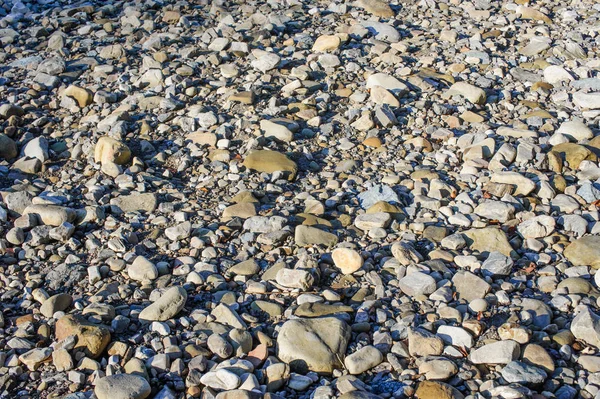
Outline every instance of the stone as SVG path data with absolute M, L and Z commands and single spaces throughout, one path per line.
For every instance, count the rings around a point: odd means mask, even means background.
M 471 348 L 474 344 L 473 338 L 470 333 L 461 327 L 457 327 L 445 325 L 441 325 L 438 329 L 436 335 L 440 337 L 447 344 L 465 348 Z
M 369 345 L 364 347 L 363 347 L 345 358 L 344 365 L 350 374 L 357 375 L 367 371 L 383 362 L 383 355 L 376 347 Z
M 590 345 L 600 349 L 600 316 L 591 311 L 587 306 L 584 306 L 576 315 L 574 319 L 572 320 L 570 330 L 574 337 Z
M 563 253 L 567 260 L 574 265 L 581 265 L 590 266 L 596 269 L 600 268 L 600 236 L 588 235 L 573 241 L 566 247 Z
M 547 379 L 547 374 L 543 369 L 518 361 L 512 361 L 503 368 L 501 372 L 502 377 L 509 383 L 517 383 L 526 385 L 531 384 L 541 384 Z
M 71 305 L 73 300 L 70 294 L 57 294 L 46 299 L 42 304 L 40 308 L 40 313 L 46 317 L 46 318 L 50 318 L 57 312 L 66 310 Z
M 452 282 L 456 291 L 461 299 L 465 299 L 470 302 L 476 299 L 482 299 L 490 291 L 491 287 L 487 282 L 474 274 L 470 272 L 461 270 L 456 273 L 452 279 Z
M 486 94 L 484 90 L 480 88 L 465 82 L 456 82 L 444 93 L 443 97 L 448 99 L 454 96 L 461 96 L 465 98 L 470 102 L 474 104 L 484 104 L 486 101 Z
M 251 62 L 251 66 L 256 69 L 264 73 L 276 68 L 280 62 L 280 58 L 277 54 L 266 52 L 262 52 L 258 57 Z
M 56 339 L 61 341 L 73 335 L 77 337 L 77 341 L 75 348 L 83 351 L 85 355 L 92 358 L 96 358 L 100 356 L 110 342 L 111 336 L 109 330 L 105 326 L 93 324 L 71 315 L 66 315 L 57 320 L 55 331 Z
M 351 334 L 350 327 L 343 321 L 330 317 L 312 319 L 299 319 L 289 320 L 284 323 L 277 338 L 277 357 L 290 365 L 291 369 L 301 373 L 312 371 L 319 373 L 331 373 L 334 369 L 342 367 L 341 359 L 344 357 Z
M 361 255 L 357 251 L 347 248 L 337 248 L 332 251 L 331 255 L 334 263 L 337 268 L 344 274 L 351 274 L 361 269 L 363 265 L 363 259 Z
M 430 357 L 426 357 L 418 360 L 418 366 L 419 374 L 424 375 L 427 380 L 445 380 L 458 373 L 458 368 L 454 362 L 444 357 L 438 357 L 432 356 Z
M 301 226 L 296 226 L 294 239 L 297 245 L 301 246 L 305 246 L 320 245 L 327 247 L 331 247 L 335 246 L 338 242 L 338 238 L 335 234 L 324 231 L 315 227 L 300 225 Z
M 417 387 L 415 394 L 416 398 L 421 399 L 464 399 L 464 396 L 457 389 L 450 385 L 442 382 L 432 381 L 421 381 Z
M 262 120 L 260 123 L 260 127 L 263 132 L 265 137 L 274 139 L 285 142 L 289 142 L 293 141 L 293 132 L 288 129 L 284 124 L 280 124 L 269 120 Z
M 546 371 L 548 373 L 554 372 L 555 368 L 553 359 L 550 355 L 542 346 L 535 344 L 527 344 L 524 349 L 521 357 L 523 362 L 539 367 Z
M 298 288 L 304 291 L 308 290 L 312 286 L 314 282 L 314 278 L 308 271 L 296 269 L 291 269 L 283 268 L 277 272 L 276 279 L 277 283 L 287 288 Z
M 399 286 L 406 295 L 413 297 L 421 295 L 429 295 L 433 293 L 437 288 L 435 279 L 428 275 L 424 273 L 418 272 L 414 272 L 409 274 L 404 277 L 398 282 Z
M 153 212 L 156 208 L 158 204 L 156 194 L 152 193 L 134 193 L 127 195 L 122 195 L 116 198 L 111 199 L 110 204 L 119 210 L 124 213 L 133 212 L 139 212 L 141 211 L 149 213 Z
M 497 220 L 503 223 L 514 218 L 515 209 L 513 205 L 499 201 L 495 201 L 489 200 L 479 204 L 475 209 L 474 213 L 482 217 L 492 220 Z
M 576 141 L 587 140 L 591 139 L 595 136 L 592 131 L 586 124 L 581 121 L 577 120 L 563 122 L 558 129 L 557 132 L 567 137 L 571 140 Z
M 47 139 L 43 137 L 37 137 L 27 143 L 23 150 L 25 156 L 38 159 L 42 163 L 46 162 L 49 158 L 49 147 Z
M 520 347 L 517 342 L 510 340 L 506 340 L 487 344 L 472 351 L 469 356 L 470 361 L 475 364 L 507 364 L 519 358 L 520 354 Z
M 127 271 L 129 278 L 138 281 L 142 282 L 154 280 L 158 277 L 158 270 L 155 265 L 143 256 L 137 256 L 133 262 L 128 268 Z
M 50 226 L 60 226 L 65 223 L 70 223 L 75 221 L 77 214 L 73 209 L 55 205 L 38 205 L 30 205 L 25 208 L 23 212 L 24 215 L 34 214 L 42 224 Z
M 141 320 L 149 322 L 152 321 L 165 321 L 173 318 L 182 310 L 185 305 L 187 298 L 187 292 L 183 287 L 173 286 L 165 291 L 156 301 L 142 310 L 138 317 Z
M 487 258 L 482 264 L 481 268 L 484 275 L 497 276 L 506 276 L 510 275 L 514 263 L 511 258 L 499 252 L 495 251 L 489 254 Z
M 572 94 L 573 102 L 577 107 L 585 109 L 600 109 L 600 93 L 592 93 L 576 92 Z
M 525 238 L 540 238 L 549 236 L 553 232 L 555 228 L 555 220 L 553 217 L 544 215 L 539 215 L 521 222 L 517 228 L 520 234 Z
M 296 163 L 283 154 L 275 151 L 267 150 L 253 150 L 246 158 L 243 163 L 248 169 L 258 171 L 258 172 L 273 173 L 277 171 L 285 172 L 289 174 L 289 180 L 293 180 L 295 177 L 298 169 Z
M 359 229 L 364 231 L 368 231 L 375 228 L 386 228 L 391 221 L 391 216 L 389 213 L 382 212 L 378 213 L 374 213 L 364 214 L 360 215 L 355 218 L 354 225 Z
M 84 108 L 89 105 L 93 103 L 93 94 L 88 90 L 84 88 L 72 85 L 68 86 L 63 92 L 63 96 L 71 97 L 75 100 L 80 108 Z
M 317 52 L 324 52 L 333 51 L 339 48 L 341 43 L 339 36 L 333 35 L 322 35 L 317 38 L 313 44 L 312 51 Z
M 151 392 L 151 388 L 150 385 L 146 379 L 137 375 L 127 374 L 115 374 L 98 379 L 94 388 L 94 393 L 98 399 L 144 399 L 150 396 Z
M 385 89 L 399 97 L 403 95 L 408 92 L 408 87 L 403 83 L 394 77 L 390 75 L 382 73 L 376 73 L 371 75 L 367 78 L 366 87 L 367 89 L 371 89 L 377 86 L 381 87 Z
M 511 257 L 513 250 L 506 237 L 506 234 L 500 229 L 492 227 L 487 227 L 480 229 L 471 229 L 463 232 L 468 245 L 473 250 L 478 251 L 484 254 L 488 254 L 492 252 L 499 252 L 506 256 Z
M 357 5 L 362 8 L 369 13 L 373 14 L 375 16 L 383 18 L 394 18 L 395 14 L 387 2 L 383 0 L 358 0 Z
M 18 156 L 18 151 L 16 143 L 11 138 L 4 134 L 0 132 L 0 158 L 6 160 L 10 160 Z
M 408 349 L 411 356 L 437 356 L 442 354 L 444 347 L 442 339 L 423 329 L 410 329 L 408 333 Z
M 386 185 L 377 185 L 365 191 L 358 195 L 358 198 L 363 209 L 369 209 L 374 206 L 378 203 L 382 201 L 393 204 L 394 203 L 400 203 L 400 200 L 398 196 L 393 190 L 392 188 Z
M 131 151 L 125 144 L 111 137 L 105 136 L 99 138 L 94 149 L 94 158 L 95 162 L 102 164 L 102 165 L 112 163 L 119 165 L 123 165 L 129 162 L 131 158 Z

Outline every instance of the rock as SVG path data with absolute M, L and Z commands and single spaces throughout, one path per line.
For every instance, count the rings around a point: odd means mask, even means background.
M 368 231 L 375 228 L 386 228 L 389 224 L 391 222 L 391 218 L 390 214 L 383 212 L 378 213 L 363 214 L 356 217 L 354 224 L 356 227 L 364 231 Z
M 522 313 L 525 312 L 529 313 L 528 317 L 534 325 L 540 328 L 543 328 L 548 325 L 552 323 L 552 317 L 553 313 L 549 306 L 543 301 L 529 298 L 525 298 L 521 300 Z M 524 314 L 521 318 L 525 319 Z
M 515 186 L 515 190 L 514 195 L 521 195 L 526 196 L 530 194 L 536 187 L 535 183 L 531 180 L 516 172 L 495 172 L 492 176 L 491 181 L 495 183 L 509 184 Z
M 482 264 L 481 268 L 484 275 L 497 276 L 506 276 L 510 275 L 512 268 L 514 263 L 511 258 L 499 252 L 494 251 L 489 254 L 487 258 Z
M 503 231 L 499 229 L 491 227 L 487 227 L 482 229 L 471 229 L 463 232 L 467 242 L 471 249 L 478 251 L 484 254 L 494 252 L 499 252 L 506 256 L 511 257 L 513 250 Z
M 435 279 L 428 275 L 424 273 L 418 272 L 413 272 L 402 278 L 398 283 L 403 293 L 412 297 L 423 295 L 429 295 L 433 293 L 437 288 Z
M 514 218 L 515 209 L 513 205 L 499 201 L 486 201 L 481 203 L 475 208 L 474 213 L 482 217 L 492 220 L 497 220 L 503 223 Z
M 351 274 L 359 270 L 363 265 L 363 260 L 361 256 L 357 251 L 347 248 L 337 248 L 332 251 L 331 255 L 334 263 L 337 268 L 344 274 Z
M 57 322 L 55 330 L 56 339 L 61 341 L 74 334 L 77 338 L 77 342 L 75 348 L 83 351 L 86 356 L 93 358 L 99 357 L 110 342 L 111 335 L 108 329 L 101 325 L 96 325 L 70 315 L 62 316 Z
M 25 156 L 32 158 L 36 158 L 42 163 L 46 162 L 49 158 L 49 153 L 48 142 L 46 138 L 42 137 L 37 137 L 27 143 L 23 150 Z
M 452 279 L 452 282 L 456 291 L 461 299 L 465 299 L 470 302 L 476 299 L 484 298 L 486 294 L 490 291 L 491 287 L 487 282 L 474 274 L 466 271 L 458 271 Z
M 573 97 L 573 102 L 577 107 L 585 109 L 596 109 L 600 108 L 600 93 L 593 93 L 575 92 L 572 97 Z
M 597 348 L 600 348 L 600 317 L 593 312 L 587 307 L 583 307 L 577 314 L 573 320 L 572 319 L 570 330 L 574 337 L 584 342 Z
M 438 337 L 423 329 L 410 329 L 408 333 L 408 349 L 411 356 L 437 356 L 442 354 L 444 346 L 443 341 Z
M 115 374 L 98 379 L 94 389 L 94 393 L 98 399 L 143 399 L 149 397 L 151 393 L 151 387 L 147 380 L 137 375 L 127 374 Z
M 238 388 L 241 382 L 240 378 L 234 373 L 225 369 L 219 369 L 221 370 L 211 371 L 203 375 L 200 380 L 201 383 L 211 388 L 219 390 L 232 390 Z
M 519 358 L 520 354 L 520 347 L 517 342 L 510 340 L 503 341 L 499 341 L 494 343 L 487 344 L 471 352 L 469 356 L 470 361 L 475 364 L 507 364 Z
M 448 99 L 454 96 L 461 96 L 465 98 L 469 101 L 474 104 L 484 104 L 486 101 L 486 94 L 484 90 L 468 83 L 464 82 L 457 82 L 452 85 L 444 94 L 444 98 Z
M 143 309 L 138 316 L 140 320 L 147 321 L 165 321 L 170 319 L 177 315 L 184 307 L 187 299 L 187 293 L 185 289 L 181 287 L 173 286 L 165 291 L 157 300 L 147 307 Z
M 51 356 L 52 352 L 52 348 L 36 348 L 30 350 L 19 356 L 19 361 L 26 365 L 30 371 L 35 371 L 40 365 L 43 362 Z
M 571 242 L 565 249 L 563 254 L 567 259 L 570 262 L 574 265 L 581 265 L 590 266 L 596 269 L 600 268 L 600 236 L 588 235 Z
M 544 215 L 540 215 L 524 221 L 519 224 L 517 228 L 520 234 L 525 238 L 540 238 L 549 236 L 554 230 L 555 226 L 555 221 L 553 217 Z
M 94 161 L 103 165 L 113 163 L 119 165 L 123 165 L 129 162 L 131 158 L 131 151 L 125 144 L 111 137 L 105 136 L 97 140 L 97 142 L 94 151 Z
M 349 326 L 343 321 L 330 317 L 325 318 L 288 320 L 282 326 L 277 339 L 277 356 L 283 361 L 289 364 L 293 370 L 303 373 L 310 371 L 321 373 L 331 373 L 334 369 L 342 367 L 341 359 L 343 359 L 351 334 Z
M 255 60 L 251 61 L 251 66 L 256 69 L 264 73 L 276 68 L 280 62 L 280 58 L 277 54 L 266 52 L 262 52 Z
M 277 171 L 286 172 L 289 174 L 289 180 L 293 180 L 297 172 L 297 165 L 283 154 L 275 151 L 267 150 L 254 150 L 245 158 L 244 165 L 249 169 L 260 172 L 273 173 Z
M 376 73 L 371 75 L 367 78 L 366 87 L 368 89 L 372 89 L 375 87 L 379 86 L 391 92 L 400 97 L 408 92 L 408 87 L 397 79 L 390 75 L 382 73 Z
M 276 279 L 277 283 L 287 288 L 298 288 L 304 291 L 308 290 L 314 283 L 314 279 L 312 275 L 308 272 L 304 270 L 283 268 L 277 272 Z
M 385 18 L 394 18 L 395 14 L 387 2 L 383 0 L 359 0 L 357 3 L 359 7 L 363 8 L 366 11 L 378 17 Z
M 322 52 L 333 51 L 340 47 L 341 41 L 339 36 L 333 35 L 322 35 L 317 38 L 313 44 L 312 51 L 317 52 Z
M 437 329 L 437 334 L 445 343 L 456 346 L 466 348 L 470 348 L 473 346 L 474 342 L 473 338 L 469 332 L 464 329 L 460 327 L 455 327 L 446 325 L 442 325 Z
M 522 354 L 522 360 L 526 363 L 539 367 L 546 371 L 548 373 L 552 373 L 555 369 L 555 367 L 553 359 L 550 355 L 542 346 L 535 344 L 527 344 Z
M 383 355 L 378 349 L 370 345 L 362 348 L 346 357 L 344 361 L 345 366 L 349 373 L 355 375 L 363 373 L 380 364 L 383 360 Z
M 399 203 L 400 201 L 398 196 L 389 186 L 385 185 L 376 185 L 370 189 L 359 194 L 358 197 L 359 200 L 363 209 L 369 209 L 378 203 L 382 201 L 392 203 Z
M 59 226 L 65 223 L 70 223 L 75 221 L 77 215 L 73 209 L 55 205 L 29 205 L 24 209 L 23 214 L 26 215 L 31 214 L 36 216 L 41 223 L 50 226 Z
M 265 137 L 274 139 L 285 142 L 289 142 L 293 141 L 293 134 L 284 124 L 280 124 L 273 122 L 269 120 L 262 120 L 260 123 L 261 130 L 263 130 Z
M 0 158 L 6 160 L 10 160 L 18 156 L 17 144 L 9 137 L 2 133 L 0 133 Z
M 57 294 L 46 299 L 42 304 L 40 308 L 40 312 L 47 318 L 51 318 L 56 312 L 65 310 L 71 305 L 73 300 L 70 294 Z
M 600 372 L 600 357 L 593 355 L 582 355 L 577 360 L 584 370 L 586 370 L 591 373 L 595 373 Z
M 501 372 L 502 377 L 509 383 L 517 383 L 526 385 L 529 384 L 541 384 L 546 380 L 547 376 L 546 372 L 540 368 L 518 361 L 512 361 L 503 368 Z
M 80 108 L 84 108 L 89 105 L 93 102 L 93 94 L 89 90 L 77 86 L 71 85 L 64 90 L 63 95 L 69 97 L 73 98 L 77 103 Z
M 421 399 L 464 399 L 464 396 L 457 389 L 450 385 L 442 382 L 430 381 L 421 381 L 418 386 L 415 393 L 416 398 Z
M 158 204 L 156 194 L 152 193 L 132 193 L 134 194 L 124 195 L 111 199 L 110 204 L 115 207 L 123 213 L 134 212 L 139 212 L 141 211 L 149 213 L 153 212 L 156 208 Z
M 445 380 L 456 374 L 458 372 L 458 368 L 455 363 L 448 359 L 443 357 L 432 357 L 423 358 L 418 360 L 419 373 L 424 375 L 427 380 Z
M 297 245 L 302 246 L 321 245 L 327 247 L 331 247 L 335 246 L 339 242 L 336 235 L 322 230 L 315 227 L 301 225 L 295 227 L 295 237 L 294 239 Z
M 158 271 L 155 265 L 144 257 L 139 255 L 128 268 L 127 271 L 129 278 L 137 281 L 144 282 L 154 280 L 159 276 Z
M 562 123 L 557 131 L 559 133 L 569 138 L 570 140 L 579 141 L 589 139 L 593 139 L 594 135 L 591 129 L 584 123 L 578 120 L 571 121 L 567 121 Z

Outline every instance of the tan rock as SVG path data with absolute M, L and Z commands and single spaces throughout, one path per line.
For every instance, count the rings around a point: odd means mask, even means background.
M 246 158 L 243 164 L 246 168 L 260 172 L 271 173 L 278 171 L 287 172 L 289 175 L 289 180 L 293 180 L 295 178 L 297 171 L 297 167 L 296 163 L 283 154 L 275 151 L 267 150 L 253 150 Z
M 102 136 L 95 145 L 94 156 L 95 162 L 103 164 L 116 163 L 114 164 L 121 165 L 126 164 L 131 158 L 131 151 L 125 144 L 109 136 Z
M 89 105 L 93 102 L 93 94 L 88 90 L 84 88 L 81 88 L 77 86 L 72 85 L 63 91 L 63 96 L 67 96 L 75 99 L 79 107 L 83 108 Z
M 313 43 L 312 51 L 317 52 L 326 52 L 335 50 L 340 47 L 341 41 L 340 37 L 335 35 L 323 35 L 318 37 L 314 44 Z
M 361 255 L 356 251 L 352 249 L 348 248 L 337 248 L 333 250 L 331 255 L 335 265 L 343 274 L 351 274 L 359 270 L 363 265 L 363 259 Z
M 385 18 L 392 18 L 396 15 L 387 2 L 382 0 L 358 0 L 357 5 L 362 8 L 366 11 L 378 17 Z
M 111 335 L 108 329 L 104 326 L 90 323 L 83 319 L 70 315 L 66 315 L 59 319 L 56 324 L 55 334 L 57 340 L 61 341 L 72 335 L 77 336 L 77 342 L 74 349 L 82 349 L 86 356 L 93 358 L 99 357 L 110 342 Z

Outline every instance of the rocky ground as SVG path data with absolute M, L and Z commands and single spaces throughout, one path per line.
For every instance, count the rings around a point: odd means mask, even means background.
M 600 4 L 593 1 L 461 0 L 256 1 L 160 0 L 131 1 L 0 0 L 0 397 L 57 399 L 284 398 L 345 399 L 600 398 L 600 272 L 600 125 Z

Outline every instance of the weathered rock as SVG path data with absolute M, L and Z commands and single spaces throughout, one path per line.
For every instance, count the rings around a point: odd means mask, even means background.
M 94 393 L 98 399 L 144 399 L 151 395 L 151 387 L 147 380 L 137 375 L 127 374 L 116 374 L 100 378 L 97 382 L 94 389 Z
M 295 177 L 298 169 L 296 163 L 283 154 L 275 151 L 267 150 L 254 150 L 248 155 L 244 161 L 244 165 L 249 169 L 260 172 L 271 173 L 277 172 L 275 171 L 287 172 L 289 176 L 289 180 L 293 180 Z
M 72 335 L 77 336 L 77 341 L 75 348 L 83 351 L 85 355 L 95 359 L 100 356 L 110 342 L 111 336 L 109 329 L 101 325 L 93 324 L 71 315 L 67 315 L 62 317 L 57 321 L 55 331 L 56 339 L 60 341 Z
M 504 341 L 500 341 L 493 343 L 487 344 L 471 352 L 469 356 L 470 361 L 475 364 L 507 364 L 514 360 L 518 359 L 520 355 L 520 347 L 517 342 L 510 340 L 506 340 Z
M 145 321 L 165 321 L 170 319 L 177 315 L 184 307 L 187 299 L 187 291 L 181 287 L 174 286 L 166 290 L 157 300 L 140 312 L 139 319 Z
M 583 265 L 590 266 L 596 269 L 600 268 L 600 236 L 588 235 L 571 242 L 564 250 L 564 255 L 573 265 Z
M 343 359 L 351 334 L 349 326 L 344 322 L 335 318 L 327 317 L 318 319 L 299 319 L 286 321 L 280 330 L 277 340 L 277 356 L 283 361 L 290 364 L 292 369 L 304 373 L 311 371 L 322 373 L 331 373 L 334 369 L 342 367 L 341 359 Z

